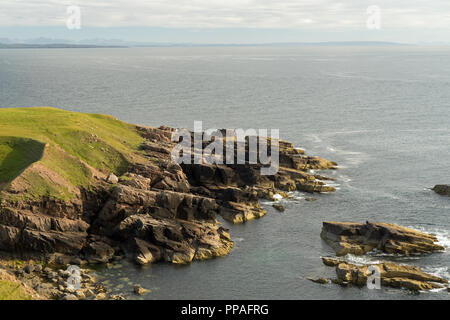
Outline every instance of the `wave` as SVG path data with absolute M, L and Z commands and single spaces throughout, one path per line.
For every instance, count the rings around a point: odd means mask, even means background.
M 450 278 L 449 267 L 445 266 L 441 266 L 443 267 L 424 267 L 422 268 L 424 272 L 428 273 L 435 276 L 449 280 L 450 280 Z
M 346 261 L 357 265 L 376 264 L 381 263 L 381 261 L 377 259 L 373 258 L 375 257 L 370 255 L 357 256 L 352 254 L 348 254 L 343 257 L 343 259 Z
M 443 246 L 446 250 L 450 249 L 450 231 L 438 228 L 432 228 L 421 226 L 410 226 L 409 228 L 417 230 L 422 232 L 434 234 L 438 240 L 438 244 Z

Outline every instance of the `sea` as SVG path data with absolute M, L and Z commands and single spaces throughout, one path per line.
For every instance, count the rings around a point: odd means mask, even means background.
M 287 211 L 277 212 L 267 200 L 260 203 L 269 211 L 264 218 L 239 225 L 222 222 L 229 229 L 236 245 L 228 256 L 180 266 L 163 263 L 140 267 L 126 261 L 96 270 L 98 275 L 111 291 L 134 299 L 133 286 L 138 285 L 150 290 L 143 299 L 450 299 L 448 291 L 413 293 L 406 290 L 382 288 L 381 290 L 312 283 L 306 277 L 334 277 L 334 269 L 323 265 L 320 257 L 335 253 L 320 239 L 322 221 L 345 221 L 364 222 L 368 220 L 393 223 L 436 234 L 446 251 L 424 256 L 407 257 L 373 254 L 361 257 L 347 256 L 348 261 L 369 262 L 388 260 L 420 266 L 426 271 L 450 279 L 450 198 L 435 194 L 430 188 L 437 184 L 450 183 L 450 47 L 392 46 L 261 46 L 251 47 L 92 48 L 88 49 L 0 49 L 0 107 L 50 106 L 81 112 L 110 114 L 124 121 L 143 125 L 193 128 L 195 121 L 202 121 L 205 128 L 279 129 L 281 138 L 292 142 L 310 154 L 338 162 L 339 170 L 321 172 L 335 178 L 336 193 L 315 195 L 316 202 L 304 201 L 309 195 L 296 191 L 291 198 L 281 201 Z

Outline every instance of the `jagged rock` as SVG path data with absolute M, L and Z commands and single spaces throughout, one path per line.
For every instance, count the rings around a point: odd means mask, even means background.
M 138 264 L 143 265 L 154 262 L 160 259 L 161 258 L 161 254 L 160 250 L 156 247 L 146 242 L 146 241 L 136 238 L 134 239 L 136 247 L 135 252 L 135 260 Z M 151 252 L 153 251 L 154 253 Z
M 150 178 L 147 178 L 137 174 L 131 173 L 126 173 L 120 180 L 120 184 L 143 190 L 150 190 L 152 181 Z
M 273 204 L 272 207 L 281 212 L 284 212 L 285 211 L 285 207 L 283 205 L 277 204 Z
M 267 212 L 267 211 L 261 208 L 259 204 L 255 205 L 249 205 L 241 203 L 230 202 L 226 202 L 219 208 L 219 212 L 222 217 L 226 220 L 233 223 L 241 223 L 249 221 L 255 219 L 263 217 Z
M 366 224 L 347 222 L 324 222 L 321 234 L 321 238 L 334 249 L 338 256 L 342 256 L 348 254 L 362 255 L 374 249 L 388 253 L 403 254 L 421 254 L 444 250 L 444 247 L 436 244 L 437 240 L 436 236 L 411 229 L 391 224 L 371 222 L 367 221 Z
M 145 289 L 140 286 L 134 286 L 134 293 L 138 295 L 143 295 L 148 292 L 150 291 L 146 289 Z
M 450 185 L 436 185 L 432 190 L 441 195 L 445 195 L 450 196 Z
M 117 184 L 119 182 L 119 178 L 115 175 L 112 173 L 110 174 L 109 174 L 106 180 L 109 183 L 113 184 Z
M 106 294 L 104 293 L 99 293 L 99 295 L 98 293 L 94 299 L 95 300 L 105 300 L 106 298 Z
M 30 264 L 28 264 L 28 265 L 24 267 L 24 271 L 29 274 L 33 272 L 34 270 L 34 266 Z
M 335 258 L 331 257 L 322 257 L 322 261 L 325 265 L 330 266 L 336 266 L 343 260 Z
M 115 237 L 125 240 L 134 239 L 128 246 L 129 250 L 140 253 L 135 257 L 141 262 L 154 262 L 162 260 L 173 263 L 186 263 L 196 260 L 201 260 L 218 256 L 226 255 L 232 248 L 233 244 L 227 231 L 223 228 L 214 223 L 185 221 L 181 220 L 155 218 L 145 215 L 133 215 L 121 222 L 115 233 Z
M 90 243 L 83 249 L 89 263 L 95 264 L 98 263 L 107 263 L 112 258 L 114 254 L 114 249 L 106 243 L 99 241 Z
M 328 279 L 324 278 L 318 278 L 308 277 L 307 280 L 309 280 L 315 283 L 323 284 L 327 284 L 329 281 Z
M 399 264 L 391 262 L 384 262 L 376 264 L 370 264 L 361 265 L 349 263 L 342 259 L 326 257 L 323 257 L 322 260 L 326 266 L 335 266 L 337 278 L 334 282 L 341 284 L 350 283 L 359 286 L 363 286 L 367 284 L 368 279 L 374 272 L 368 269 L 370 266 L 378 268 L 380 275 L 381 285 L 397 288 L 404 288 L 415 291 L 428 290 L 439 288 L 444 288 L 448 281 L 442 278 L 423 272 L 419 267 Z

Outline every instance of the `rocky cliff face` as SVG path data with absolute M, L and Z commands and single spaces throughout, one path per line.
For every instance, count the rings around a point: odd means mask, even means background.
M 233 244 L 227 229 L 221 226 L 216 219 L 218 215 L 233 223 L 242 223 L 262 216 L 267 212 L 259 206 L 258 199 L 263 198 L 271 199 L 278 190 L 287 191 L 300 190 L 308 192 L 333 192 L 334 188 L 326 185 L 327 177 L 310 173 L 310 169 L 336 169 L 336 163 L 315 157 L 307 156 L 288 142 L 280 141 L 280 169 L 276 175 L 264 176 L 260 174 L 261 164 L 224 165 L 218 164 L 176 164 L 171 159 L 170 153 L 175 144 L 171 139 L 174 129 L 166 127 L 155 128 L 139 127 L 139 131 L 145 139 L 140 151 L 148 160 L 132 163 L 125 174 L 120 177 L 98 173 L 94 174 L 95 179 L 91 186 L 73 191 L 74 198 L 69 201 L 46 198 L 39 200 L 2 200 L 0 204 L 0 250 L 23 255 L 38 255 L 67 262 L 83 259 L 93 263 L 107 262 L 117 256 L 130 255 L 138 263 L 143 264 L 161 261 L 184 263 L 228 254 Z M 250 158 L 247 144 L 245 148 L 246 159 Z

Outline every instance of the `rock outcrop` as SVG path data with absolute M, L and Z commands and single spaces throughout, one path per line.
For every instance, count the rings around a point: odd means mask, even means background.
M 297 190 L 315 193 L 336 191 L 325 182 L 332 179 L 313 173 L 309 170 L 336 169 L 336 163 L 316 157 L 308 156 L 288 142 L 280 141 L 280 168 L 275 175 L 261 175 L 260 171 L 263 166 L 259 163 L 253 164 L 249 162 L 250 155 L 248 143 L 239 147 L 245 154 L 245 164 L 210 164 L 204 159 L 198 164 L 177 164 L 171 160 L 171 151 L 177 144 L 171 140 L 174 128 L 164 127 L 157 128 L 136 127 L 145 141 L 140 148 L 138 156 L 129 155 L 130 163 L 125 173 L 116 175 L 87 167 L 92 173 L 93 182 L 72 192 L 73 199 L 67 200 L 48 198 L 37 200 L 13 200 L 0 196 L 0 250 L 23 255 L 39 255 L 65 262 L 80 260 L 95 263 L 105 263 L 117 256 L 128 255 L 140 264 L 164 261 L 175 263 L 183 263 L 226 255 L 234 245 L 227 230 L 216 221 L 218 215 L 233 223 L 243 223 L 267 214 L 257 201 L 261 198 L 272 199 L 273 194 Z M 234 158 L 239 153 L 235 143 Z M 0 192 L 13 192 L 10 187 Z M 265 139 L 268 146 L 272 143 L 270 139 Z M 208 145 L 209 141 L 204 141 L 203 146 Z
M 450 196 L 450 185 L 436 185 L 432 190 L 441 195 L 443 195 Z
M 375 264 L 356 264 L 347 262 L 343 259 L 328 257 L 322 257 L 324 265 L 335 267 L 337 279 L 332 279 L 333 283 L 344 285 L 352 284 L 359 286 L 365 286 L 376 269 L 379 273 L 381 285 L 396 288 L 404 288 L 415 291 L 419 291 L 445 288 L 448 283 L 448 280 L 423 272 L 419 267 L 399 264 L 391 262 L 383 262 Z
M 444 247 L 436 244 L 437 240 L 436 236 L 411 229 L 391 224 L 366 221 L 366 224 L 349 222 L 324 222 L 321 234 L 321 238 L 332 247 L 338 256 L 342 256 L 347 254 L 362 255 L 375 249 L 388 253 L 409 255 L 412 254 L 424 254 L 444 250 Z

